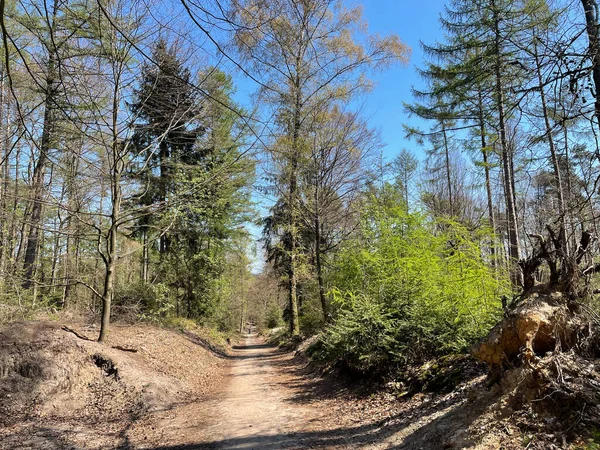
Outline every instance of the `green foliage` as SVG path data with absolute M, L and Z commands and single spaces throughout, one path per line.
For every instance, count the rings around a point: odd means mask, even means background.
M 182 332 L 185 331 L 189 331 L 194 330 L 197 326 L 196 322 L 192 320 L 180 317 L 168 317 L 162 320 L 162 325 L 168 328 L 176 329 Z
M 324 323 L 323 314 L 318 295 L 317 287 L 315 286 L 310 296 L 302 299 L 302 303 L 300 309 L 300 329 L 302 330 L 302 334 L 306 336 L 310 336 L 315 334 L 323 328 Z
M 341 359 L 352 369 L 363 371 L 379 370 L 394 365 L 419 362 L 431 357 L 465 350 L 469 344 L 489 330 L 498 318 L 501 310 L 500 297 L 507 288 L 505 278 L 491 270 L 481 253 L 478 243 L 491 237 L 484 232 L 473 234 L 462 225 L 449 220 L 429 220 L 424 215 L 407 213 L 401 201 L 393 202 L 394 198 L 402 194 L 394 187 L 388 184 L 379 192 L 370 196 L 365 202 L 358 236 L 343 248 L 334 263 L 331 296 L 337 309 L 336 318 L 324 335 L 324 358 Z
M 51 313 L 51 311 L 55 311 L 55 305 L 44 296 L 39 297 L 34 299 L 31 291 L 21 290 L 19 285 L 14 287 L 0 285 L 0 324 L 33 319 L 38 315 L 46 315 Z
M 136 152 L 139 168 L 134 175 L 141 191 L 129 207 L 142 207 L 135 224 L 134 235 L 142 237 L 150 247 L 148 269 L 153 279 L 166 286 L 168 301 L 159 306 L 142 302 L 143 312 L 162 317 L 173 314 L 217 325 L 221 329 L 233 329 L 235 320 L 225 311 L 231 302 L 228 282 L 230 260 L 247 242 L 247 232 L 242 226 L 251 219 L 250 187 L 254 176 L 254 163 L 245 145 L 246 125 L 240 118 L 243 112 L 232 100 L 234 88 L 231 76 L 211 66 L 197 75 L 210 99 L 199 97 L 189 84 L 192 76 L 180 60 L 176 47 L 159 40 L 153 48 L 153 57 L 158 65 L 143 65 L 139 86 L 130 109 L 139 116 L 135 124 L 132 149 Z
M 115 315 L 132 316 L 139 316 L 143 320 L 154 322 L 158 322 L 174 310 L 174 302 L 171 297 L 171 293 L 166 285 L 161 283 L 150 284 L 140 281 L 124 286 L 116 286 L 113 302 L 113 308 Z
M 600 450 L 600 430 L 595 429 L 590 432 L 590 437 L 587 438 L 583 444 L 577 444 L 572 447 L 573 450 Z
M 282 312 L 278 305 L 272 302 L 267 308 L 265 315 L 264 326 L 268 329 L 272 329 L 276 328 L 283 327 L 285 323 L 282 316 Z

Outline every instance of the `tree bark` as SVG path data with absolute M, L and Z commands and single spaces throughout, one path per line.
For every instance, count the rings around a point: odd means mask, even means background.
M 33 197 L 31 210 L 29 218 L 29 230 L 23 265 L 23 272 L 24 280 L 22 284 L 23 289 L 27 289 L 31 287 L 33 283 L 33 277 L 39 244 L 39 237 L 42 214 L 45 183 L 45 172 L 49 159 L 48 154 L 50 150 L 52 137 L 54 132 L 54 121 L 53 112 L 56 93 L 55 82 L 55 55 L 53 49 L 49 49 L 49 56 L 46 79 L 45 107 L 39 157 L 35 165 L 32 182 Z
M 149 260 L 148 237 L 148 229 L 144 226 L 142 229 L 142 259 L 141 276 L 143 283 L 147 283 L 149 278 L 149 274 L 148 270 L 149 266 Z
M 478 116 L 481 144 L 481 151 L 484 168 L 485 184 L 487 200 L 488 217 L 492 231 L 495 235 L 496 229 L 495 218 L 493 206 L 493 196 L 491 186 L 491 174 L 488 156 L 488 149 L 486 135 L 486 130 L 483 109 L 483 101 L 481 91 L 478 94 Z M 496 265 L 496 249 L 494 241 L 491 242 L 490 250 L 493 267 Z
M 456 214 L 452 186 L 450 163 L 449 147 L 446 129 L 446 125 L 444 120 L 442 119 L 441 123 L 443 139 L 445 161 L 446 175 L 448 190 L 449 201 L 450 211 L 450 217 L 452 217 Z
M 9 104 L 5 89 L 5 74 L 3 69 L 0 73 L 0 128 L 2 131 L 0 140 L 0 144 L 3 151 L 0 157 L 1 162 L 0 171 L 0 270 L 0 283 L 5 282 L 10 248 L 8 198 L 10 185 L 9 182 L 9 164 L 10 149 L 9 140 L 10 131 Z
M 106 251 L 103 255 L 106 270 L 104 280 L 104 287 L 102 297 L 102 310 L 101 327 L 98 342 L 105 342 L 107 337 L 110 322 L 111 306 L 114 294 L 114 287 L 115 271 L 118 258 L 117 245 L 118 230 L 120 218 L 122 195 L 121 179 L 124 168 L 123 155 L 124 149 L 121 148 L 121 144 L 119 140 L 119 109 L 121 101 L 119 91 L 121 89 L 120 82 L 120 71 L 115 76 L 115 80 L 112 103 L 112 139 L 111 146 L 108 157 L 109 157 L 111 190 L 111 207 L 110 222 L 106 240 Z
M 164 138 L 159 144 L 160 170 L 160 196 L 159 200 L 161 205 L 161 209 L 164 208 L 167 197 L 168 167 L 169 151 L 167 143 Z M 159 239 L 159 251 L 161 258 L 168 250 L 168 240 L 166 235 L 162 233 Z
M 598 19 L 599 13 L 598 2 L 595 0 L 581 0 L 584 12 L 587 32 L 589 43 L 588 47 L 592 65 L 592 75 L 595 91 L 595 116 L 600 131 L 600 50 L 599 27 Z
M 299 73 L 297 71 L 292 88 L 294 99 L 294 107 L 292 127 L 292 140 L 290 164 L 289 187 L 290 221 L 289 226 L 290 240 L 289 295 L 290 321 L 290 332 L 293 337 L 297 337 L 300 335 L 298 302 L 297 291 L 297 262 L 298 204 L 297 200 L 298 166 L 300 138 L 301 114 L 301 89 Z M 301 61 L 299 50 L 296 60 L 298 69 Z
M 559 221 L 561 225 L 560 231 L 563 248 L 557 250 L 563 252 L 565 257 L 569 257 L 570 253 L 569 248 L 569 243 L 567 237 L 567 225 L 566 208 L 565 204 L 562 177 L 559 165 L 555 142 L 552 133 L 552 128 L 549 117 L 540 64 L 537 46 L 537 39 L 535 39 L 534 46 L 534 58 L 536 65 L 536 73 L 539 86 L 540 98 L 544 120 L 545 131 L 548 141 L 550 153 L 557 193 L 556 192 L 559 210 Z
M 499 14 L 495 6 L 495 1 L 491 2 L 494 18 L 494 30 L 496 63 L 494 68 L 495 82 L 495 95 L 497 104 L 499 135 L 500 135 L 501 157 L 503 169 L 505 198 L 507 214 L 507 226 L 509 242 L 509 264 L 511 275 L 511 279 L 514 286 L 522 286 L 522 276 L 517 264 L 520 258 L 520 251 L 517 214 L 514 187 L 514 178 L 512 156 L 507 139 L 505 110 L 504 107 L 504 93 L 502 75 L 502 67 L 500 19 Z
M 325 291 L 322 269 L 321 237 L 320 228 L 321 227 L 320 220 L 318 212 L 315 216 L 315 264 L 316 268 L 320 302 L 321 304 L 323 316 L 325 321 L 328 322 L 328 306 Z

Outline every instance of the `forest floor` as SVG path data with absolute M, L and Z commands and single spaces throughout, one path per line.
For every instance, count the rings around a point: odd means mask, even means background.
M 155 450 L 228 449 L 450 449 L 455 448 L 494 449 L 531 448 L 551 448 L 536 446 L 535 439 L 499 418 L 498 394 L 485 388 L 482 376 L 465 381 L 447 395 L 419 394 L 400 400 L 390 392 L 364 394 L 342 382 L 311 374 L 302 355 L 282 351 L 255 335 L 245 335 L 237 345 L 225 352 L 196 335 L 146 326 L 113 327 L 109 345 L 101 345 L 91 340 L 93 330 L 71 325 L 67 328 L 47 321 L 0 326 L 0 449 L 151 449 Z

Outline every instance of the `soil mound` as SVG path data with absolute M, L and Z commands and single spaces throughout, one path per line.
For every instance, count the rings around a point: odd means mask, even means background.
M 115 439 L 122 438 L 138 419 L 149 413 L 167 410 L 178 404 L 202 398 L 218 380 L 217 374 L 225 362 L 222 357 L 195 343 L 189 336 L 172 331 L 148 326 L 112 327 L 109 345 L 101 345 L 93 340 L 97 334 L 96 330 L 79 326 L 64 327 L 56 323 L 39 322 L 35 323 L 16 323 L 0 327 L 0 448 L 91 448 L 114 447 Z

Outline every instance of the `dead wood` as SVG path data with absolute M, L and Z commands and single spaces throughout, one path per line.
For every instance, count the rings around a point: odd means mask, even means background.
M 503 318 L 484 339 L 472 348 L 473 355 L 489 365 L 492 373 L 501 373 L 507 369 L 523 365 L 530 365 L 535 359 L 557 350 L 566 351 L 576 347 L 585 334 L 585 330 L 589 322 L 589 318 L 581 313 L 581 300 L 590 294 L 589 283 L 590 276 L 600 269 L 600 264 L 588 264 L 586 268 L 581 267 L 590 251 L 595 238 L 590 230 L 582 230 L 579 244 L 572 254 L 568 254 L 564 232 L 560 229 L 557 233 L 548 225 L 546 237 L 539 235 L 530 235 L 536 242 L 530 257 L 519 262 L 524 281 L 522 294 L 510 305 L 505 308 L 505 314 Z M 542 284 L 539 279 L 547 276 L 547 282 Z M 544 263 L 549 271 L 543 271 Z

